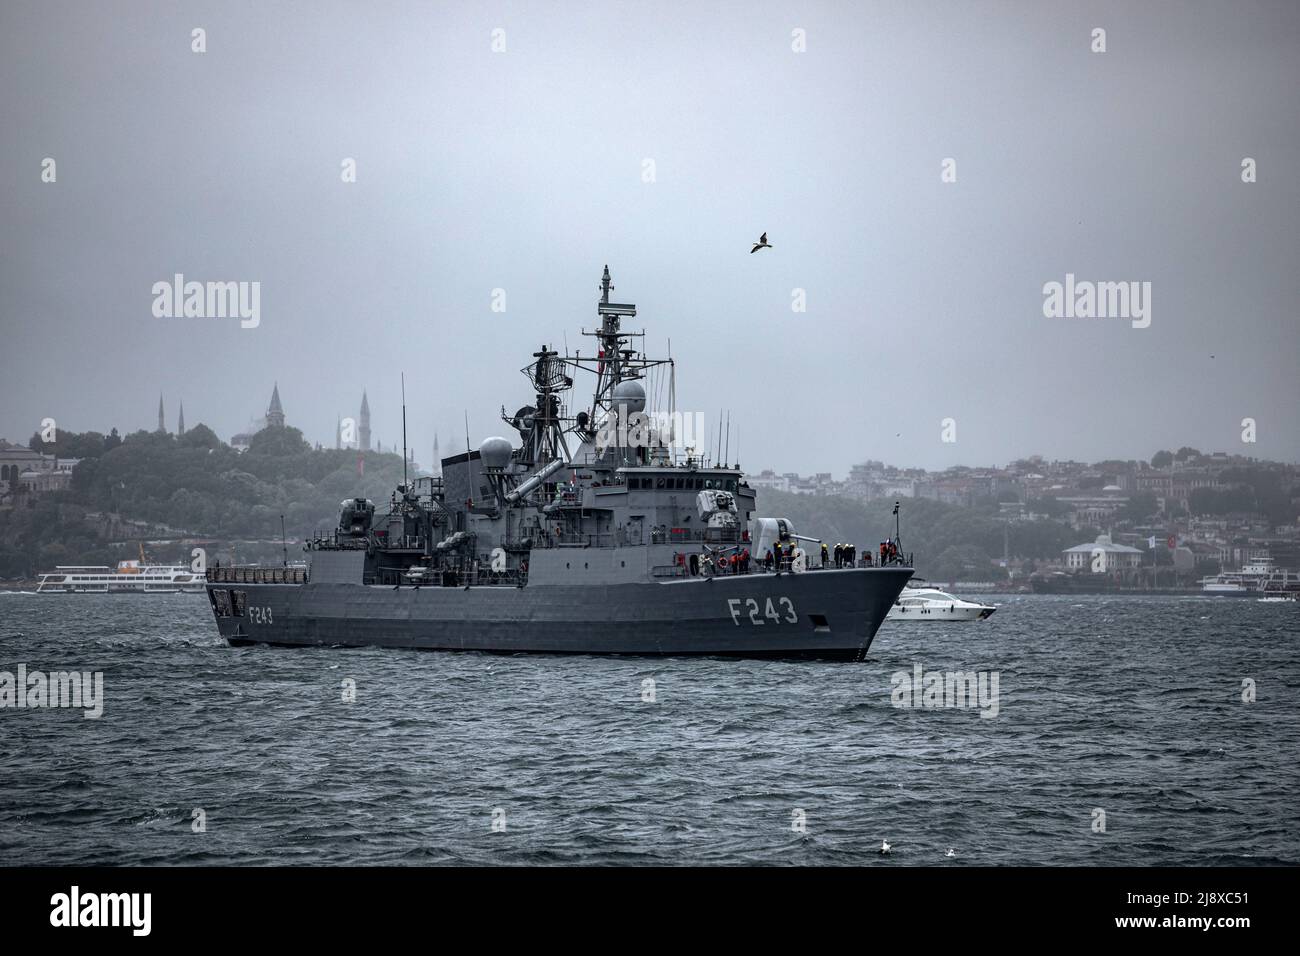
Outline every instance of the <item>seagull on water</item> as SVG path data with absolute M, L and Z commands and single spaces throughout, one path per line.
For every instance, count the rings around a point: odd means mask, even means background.
M 950 847 L 946 852 L 945 857 L 950 858 L 955 858 L 957 854 L 954 849 Z
M 772 248 L 767 239 L 767 234 L 765 231 L 761 236 L 759 241 L 754 244 L 750 254 L 752 254 L 763 248 Z
M 892 847 L 890 843 L 886 840 L 882 840 L 882 844 L 879 852 L 883 855 L 887 855 L 891 853 Z

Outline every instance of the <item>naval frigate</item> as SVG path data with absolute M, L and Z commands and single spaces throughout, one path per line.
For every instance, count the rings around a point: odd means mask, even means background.
M 359 646 L 492 652 L 721 656 L 863 660 L 882 621 L 913 574 L 908 556 L 847 567 L 821 566 L 819 550 L 786 519 L 758 516 L 756 492 L 739 467 L 717 462 L 676 440 L 673 417 L 648 411 L 646 382 L 675 374 L 674 360 L 649 358 L 638 347 L 646 333 L 624 331 L 622 320 L 636 315 L 636 305 L 610 302 L 611 276 L 606 265 L 600 291 L 592 355 L 564 354 L 543 345 L 521 371 L 529 380 L 533 401 L 501 417 L 518 436 L 517 443 L 497 435 L 441 463 L 441 475 L 399 484 L 383 514 L 365 497 L 343 501 L 337 528 L 306 543 L 307 567 L 211 567 L 205 583 L 219 632 L 230 645 Z M 592 398 L 573 400 L 575 375 L 594 375 Z

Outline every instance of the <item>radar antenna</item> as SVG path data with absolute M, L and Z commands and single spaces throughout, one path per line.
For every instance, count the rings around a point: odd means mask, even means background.
M 597 309 L 601 324 L 597 330 L 583 333 L 597 339 L 597 348 L 595 357 L 585 357 L 580 354 L 566 357 L 565 362 L 574 368 L 592 372 L 596 375 L 596 384 L 590 409 L 577 415 L 575 430 L 583 441 L 593 440 L 602 422 L 615 412 L 615 390 L 624 381 L 643 378 L 650 369 L 663 365 L 671 365 L 671 359 L 648 359 L 640 350 L 632 346 L 632 339 L 644 338 L 645 332 L 627 332 L 621 329 L 621 318 L 636 316 L 636 304 L 611 302 L 610 293 L 614 289 L 608 265 L 603 270 L 600 288 L 601 296 Z

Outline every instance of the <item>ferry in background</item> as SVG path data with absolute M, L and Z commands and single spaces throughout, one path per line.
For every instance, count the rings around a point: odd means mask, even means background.
M 1202 579 L 1202 593 L 1214 596 L 1286 596 L 1300 593 L 1300 576 L 1286 569 L 1278 568 L 1270 557 L 1262 556 L 1247 560 L 1239 571 L 1224 571 L 1214 576 L 1208 576 Z
M 931 587 L 910 587 L 905 587 L 886 616 L 886 620 L 964 621 L 988 618 L 996 610 L 996 606 L 966 601 L 939 589 Z
M 162 565 L 146 564 L 142 552 L 141 559 L 119 561 L 115 569 L 105 566 L 57 566 L 55 571 L 41 574 L 36 593 L 162 593 L 199 592 L 204 590 L 204 574 L 194 572 L 188 565 Z

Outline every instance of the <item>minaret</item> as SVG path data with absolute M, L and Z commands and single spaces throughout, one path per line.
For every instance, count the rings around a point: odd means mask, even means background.
M 431 467 L 431 474 L 437 475 L 441 475 L 441 463 L 437 433 L 435 431 L 435 437 L 433 445 L 433 461 Z
M 335 450 L 341 450 L 342 444 L 341 433 L 342 435 L 341 416 L 336 414 L 336 441 Z
M 177 435 L 179 436 L 183 435 L 185 431 L 185 427 L 183 409 L 183 401 L 181 401 L 179 407 L 177 430 Z
M 278 381 L 274 387 L 266 417 L 266 423 L 267 427 L 283 427 L 285 423 L 285 416 L 282 407 L 280 397 L 278 391 Z
M 363 397 L 360 409 L 358 430 L 359 440 L 359 451 L 371 451 L 370 409 L 368 403 L 368 397 L 366 392 L 363 388 Z
M 164 407 L 162 394 L 160 392 L 160 396 L 158 410 L 158 424 L 157 431 L 165 433 Z

